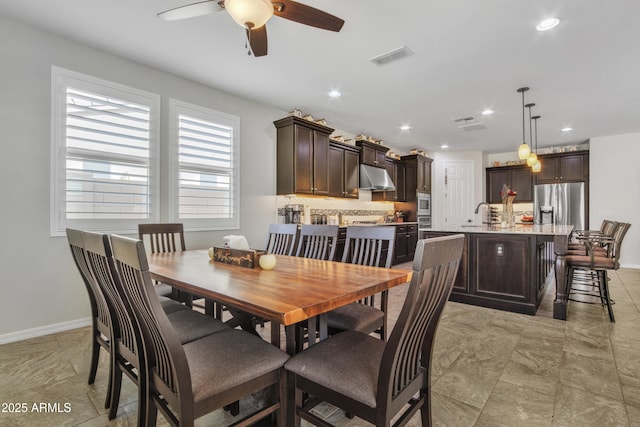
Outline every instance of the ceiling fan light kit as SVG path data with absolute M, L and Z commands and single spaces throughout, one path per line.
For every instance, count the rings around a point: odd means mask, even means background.
M 186 5 L 165 11 L 157 15 L 163 19 L 168 21 L 191 18 L 211 13 L 216 10 L 226 10 L 235 22 L 246 30 L 246 34 L 251 53 L 256 57 L 267 55 L 267 34 L 265 24 L 273 15 L 309 26 L 331 31 L 339 32 L 344 24 L 344 20 L 320 10 L 292 0 L 207 0 Z
M 274 7 L 270 0 L 225 0 L 224 5 L 225 8 L 237 24 L 244 28 L 258 28 L 263 26 L 274 15 Z

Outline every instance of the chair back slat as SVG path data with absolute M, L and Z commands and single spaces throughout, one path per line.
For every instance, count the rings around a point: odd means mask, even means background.
M 334 261 L 335 256 L 339 227 L 334 225 L 303 225 L 300 230 L 300 235 L 298 240 L 296 256 L 301 256 L 307 258 L 326 260 Z
M 293 254 L 298 228 L 297 224 L 271 224 L 269 227 L 267 244 L 266 245 L 266 252 L 270 254 L 283 255 L 293 255 Z
M 181 396 L 185 396 L 187 401 L 193 401 L 191 382 L 188 365 L 184 351 L 175 331 L 161 306 L 154 289 L 150 274 L 144 245 L 142 241 L 114 235 L 111 238 L 114 261 L 125 293 L 131 304 L 142 332 L 146 355 L 150 386 L 155 388 L 171 406 L 179 410 Z M 181 381 L 177 380 L 180 375 Z
M 417 244 L 413 267 L 413 275 L 405 301 L 395 326 L 391 334 L 382 359 L 378 387 L 378 411 L 384 410 L 384 406 L 393 405 L 394 400 L 406 402 L 405 397 L 413 395 L 421 389 L 429 387 L 429 368 L 434 337 L 441 314 L 451 292 L 457 273 L 464 243 L 464 234 L 421 240 Z
M 182 223 L 159 223 L 155 224 L 138 224 L 139 237 L 147 246 L 151 253 L 177 252 L 186 250 L 186 246 L 184 236 L 184 228 Z

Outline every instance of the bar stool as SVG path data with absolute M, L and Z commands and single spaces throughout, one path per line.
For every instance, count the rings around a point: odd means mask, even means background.
M 619 269 L 619 263 L 620 251 L 623 239 L 630 227 L 630 223 L 618 223 L 612 237 L 600 236 L 596 238 L 586 239 L 584 243 L 587 250 L 587 254 L 570 253 L 566 258 L 566 263 L 568 268 L 567 283 L 569 287 L 569 300 L 582 303 L 597 304 L 607 307 L 610 321 L 615 323 L 615 318 L 612 307 L 614 303 L 609 294 L 607 271 Z M 581 299 L 571 298 L 572 294 L 586 296 L 595 297 L 598 302 Z M 605 245 L 606 249 L 598 249 L 597 245 Z

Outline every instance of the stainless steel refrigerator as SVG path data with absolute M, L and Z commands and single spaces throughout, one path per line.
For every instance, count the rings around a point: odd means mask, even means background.
M 584 183 L 572 183 L 543 184 L 535 185 L 534 192 L 534 220 L 536 224 L 551 223 L 562 225 L 574 225 L 575 230 L 585 229 L 585 204 Z

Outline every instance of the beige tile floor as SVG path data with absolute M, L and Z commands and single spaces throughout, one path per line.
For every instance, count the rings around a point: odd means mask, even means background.
M 432 378 L 433 420 L 435 426 L 640 426 L 640 270 L 623 269 L 611 275 L 611 291 L 616 303 L 614 307 L 617 322 L 612 324 L 600 306 L 572 303 L 567 322 L 550 319 L 552 284 L 537 316 L 533 317 L 455 303 L 447 303 L 437 335 L 433 356 Z M 89 328 L 75 330 L 0 346 L 0 426 L 135 426 L 137 408 L 135 387 L 126 378 L 117 419 L 108 421 L 104 407 L 108 355 L 103 351 L 95 385 L 87 385 L 90 340 Z M 336 408 L 324 404 L 316 409 L 320 414 L 339 426 L 361 426 L 367 424 L 357 418 L 349 420 Z M 226 412 L 217 411 L 196 421 L 198 426 L 223 426 L 234 420 Z M 403 300 L 405 285 L 392 291 L 390 317 L 394 319 Z M 9 413 L 20 403 L 26 403 L 26 413 Z M 254 398 L 242 402 L 242 411 L 251 409 Z M 420 426 L 420 414 L 410 421 L 410 426 Z M 268 336 L 268 325 L 260 331 Z M 159 425 L 167 424 L 159 415 Z M 46 404 L 39 413 L 40 404 Z

